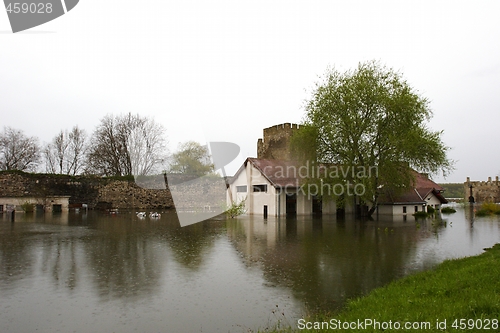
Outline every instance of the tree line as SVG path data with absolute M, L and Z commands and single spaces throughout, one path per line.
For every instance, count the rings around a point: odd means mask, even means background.
M 162 172 L 183 173 L 202 175 L 214 172 L 208 148 L 194 141 L 190 141 L 180 144 L 176 153 L 169 154 L 167 137 L 165 128 L 152 118 L 141 116 L 137 114 L 128 113 L 119 115 L 108 114 L 101 119 L 99 124 L 90 136 L 87 132 L 76 125 L 70 130 L 62 130 L 48 143 L 40 144 L 37 137 L 27 135 L 21 130 L 6 126 L 0 134 L 0 170 L 18 170 L 28 172 L 43 172 L 53 174 L 114 176 L 139 176 L 157 174 Z

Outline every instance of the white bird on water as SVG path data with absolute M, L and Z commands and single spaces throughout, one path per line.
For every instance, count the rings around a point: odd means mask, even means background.
M 156 212 L 151 212 L 149 216 L 151 218 L 155 219 L 159 219 L 161 216 L 162 215 Z

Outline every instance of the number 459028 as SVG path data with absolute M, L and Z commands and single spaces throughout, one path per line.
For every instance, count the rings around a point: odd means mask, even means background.
M 455 319 L 452 324 L 452 328 L 459 330 L 473 329 L 486 330 L 493 330 L 497 331 L 499 327 L 499 319 Z
M 40 13 L 40 14 L 47 13 L 52 13 L 53 9 L 52 7 L 52 3 L 9 3 L 6 9 L 8 13 L 16 13 L 14 14 L 23 13 L 29 13 L 33 14 Z

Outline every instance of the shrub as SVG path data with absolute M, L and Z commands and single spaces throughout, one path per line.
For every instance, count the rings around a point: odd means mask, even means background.
M 456 213 L 456 210 L 454 208 L 450 207 L 443 207 L 441 210 L 441 212 L 445 214 L 449 214 Z
M 21 204 L 21 208 L 22 208 L 24 212 L 33 212 L 34 210 L 34 204 L 29 202 L 23 202 L 25 203 Z
M 500 214 L 500 206 L 495 203 L 490 202 L 486 202 L 486 203 L 481 204 L 480 208 L 476 211 L 476 215 L 479 216 L 483 216 L 495 214 Z
M 246 212 L 245 205 L 245 200 L 247 199 L 245 199 L 238 203 L 235 202 L 233 203 L 228 207 L 227 208 L 225 212 L 226 214 L 229 218 L 233 218 L 240 215 L 244 214 Z
M 418 211 L 413 214 L 414 217 L 415 215 L 415 218 L 425 218 L 429 216 L 430 214 L 424 211 Z

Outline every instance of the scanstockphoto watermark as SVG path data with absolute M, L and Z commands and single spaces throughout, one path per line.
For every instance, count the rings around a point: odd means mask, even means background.
M 272 174 L 274 178 L 316 179 L 324 178 L 333 179 L 360 179 L 358 180 L 374 177 L 378 177 L 378 166 L 348 165 L 341 165 L 333 164 L 331 165 L 315 163 L 317 162 L 306 161 L 305 163 L 299 166 L 291 164 L 284 166 L 285 165 L 268 166 L 264 167 L 264 174 Z
M 298 166 L 293 164 L 285 165 L 269 165 L 263 168 L 264 175 L 270 175 L 274 180 L 278 181 L 282 180 L 282 189 L 287 193 L 300 193 L 310 198 L 316 196 L 363 196 L 366 192 L 366 180 L 374 177 L 378 177 L 378 166 L 349 165 L 330 165 L 307 161 L 303 164 Z
M 372 318 L 360 319 L 353 321 L 343 321 L 333 318 L 328 321 L 307 321 L 304 319 L 299 319 L 297 323 L 298 330 L 309 330 L 313 329 L 318 330 L 333 330 L 340 331 L 363 330 L 378 330 L 382 331 L 391 330 L 422 330 L 426 331 L 432 329 L 432 323 L 428 321 L 405 321 L 403 322 L 390 320 L 386 321 L 381 321 Z M 446 329 L 446 320 L 444 324 L 437 319 L 435 327 L 439 329 Z
M 302 185 L 298 188 L 297 192 L 302 194 L 310 199 L 311 197 L 320 196 L 335 196 L 337 197 L 345 195 L 350 197 L 351 196 L 363 196 L 366 192 L 366 188 L 365 184 L 361 183 L 351 183 L 349 180 L 344 183 L 338 183 L 334 184 L 324 183 L 319 184 L 311 183 Z M 287 190 L 285 187 L 285 194 Z

